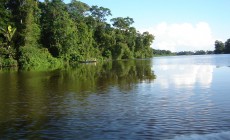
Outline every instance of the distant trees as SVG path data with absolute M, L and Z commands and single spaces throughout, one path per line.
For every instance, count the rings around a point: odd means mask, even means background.
M 174 55 L 174 53 L 173 53 L 169 50 L 165 50 L 153 49 L 153 55 L 158 56 L 158 55 L 161 56 Z
M 230 51 L 230 39 L 228 39 L 225 43 L 225 53 L 228 53 L 229 55 Z
M 222 41 L 216 40 L 215 43 L 215 48 L 214 53 L 217 54 L 225 54 L 223 53 L 228 54 L 230 53 L 230 39 L 228 39 L 224 44 Z
M 202 55 L 213 54 L 213 51 L 207 50 L 209 51 L 200 50 L 196 50 L 198 51 L 181 51 L 176 53 L 176 55 Z
M 216 54 L 220 54 L 224 53 L 225 47 L 224 43 L 221 41 L 216 40 L 215 43 L 215 49 L 214 53 Z
M 172 52 L 168 50 L 161 50 L 153 49 L 153 54 L 156 55 L 162 56 L 175 55 L 202 55 L 213 54 L 213 51 L 206 51 L 202 50 L 192 51 L 184 51 L 176 52 Z

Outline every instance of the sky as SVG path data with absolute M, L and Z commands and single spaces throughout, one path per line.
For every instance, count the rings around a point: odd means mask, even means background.
M 79 0 L 82 2 L 86 3 L 91 6 L 94 5 L 105 7 L 110 9 L 112 13 L 112 17 L 108 17 L 108 19 L 118 17 L 126 17 L 128 16 L 134 19 L 135 23 L 131 25 L 141 32 L 147 31 L 154 35 L 155 39 L 151 47 L 155 49 L 161 49 L 173 51 L 184 51 L 207 50 L 214 50 L 214 44 L 215 40 L 219 40 L 224 42 L 230 38 L 230 0 Z M 64 0 L 65 3 L 69 3 L 71 0 Z

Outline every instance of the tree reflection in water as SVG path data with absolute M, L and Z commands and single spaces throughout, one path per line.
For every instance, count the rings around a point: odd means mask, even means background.
M 74 67 L 71 67 L 59 70 L 38 72 L 32 71 L 14 71 L 12 72 L 0 71 L 0 78 L 0 138 L 15 139 L 26 138 L 30 139 L 42 137 L 47 133 L 45 131 L 53 132 L 53 131 L 57 132 L 62 128 L 58 122 L 58 120 L 62 120 L 69 116 L 67 115 L 73 111 L 69 110 L 79 106 L 78 111 L 84 114 L 84 110 L 81 111 L 82 106 L 84 108 L 90 103 L 87 101 L 89 96 L 96 93 L 108 93 L 111 88 L 115 87 L 119 90 L 124 91 L 131 91 L 135 85 L 141 82 L 152 82 L 156 77 L 151 69 L 151 60 L 129 60 L 125 61 L 119 61 L 107 62 L 102 64 L 98 63 L 94 64 L 79 64 Z

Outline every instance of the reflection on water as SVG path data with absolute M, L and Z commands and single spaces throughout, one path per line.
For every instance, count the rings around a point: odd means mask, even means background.
M 77 65 L 73 68 L 67 68 L 59 70 L 38 72 L 14 71 L 0 71 L 0 139 L 109 139 L 154 139 L 158 140 L 165 139 L 192 139 L 194 138 L 207 139 L 217 138 L 215 139 L 228 138 L 230 129 L 230 96 L 229 92 L 230 74 L 230 55 L 218 55 L 214 56 L 195 56 L 167 57 L 154 58 L 150 60 L 136 60 L 108 62 L 103 64 L 83 64 Z
M 62 131 L 67 133 L 73 123 L 77 123 L 75 127 L 79 125 L 84 127 L 84 122 L 80 120 L 89 119 L 91 113 L 87 107 L 92 107 L 90 102 L 96 100 L 100 103 L 102 99 L 90 99 L 92 94 L 97 93 L 102 95 L 108 92 L 119 89 L 122 92 L 127 93 L 132 90 L 135 85 L 142 82 L 151 82 L 155 79 L 155 75 L 151 69 L 150 60 L 146 61 L 139 60 L 135 61 L 132 61 L 122 61 L 110 62 L 103 64 L 83 64 L 70 68 L 48 72 L 34 72 L 18 71 L 20 72 L 12 71 L 0 71 L 0 78 L 0 138 L 15 138 L 15 139 L 28 137 L 29 139 L 43 136 L 47 134 L 51 135 L 51 138 Z M 69 126 L 62 128 L 63 123 L 70 123 Z M 76 115 L 76 121 L 74 116 L 68 119 L 69 115 Z M 83 117 L 85 113 L 87 116 Z M 81 132 L 80 130 L 76 135 Z
M 161 75 L 161 77 L 158 77 L 158 81 L 161 87 L 168 88 L 173 85 L 177 87 L 178 88 L 194 88 L 196 84 L 205 88 L 211 87 L 210 86 L 212 82 L 213 72 L 215 66 L 207 65 L 159 65 L 161 66 L 156 66 L 155 65 L 154 70 L 158 71 L 157 75 Z

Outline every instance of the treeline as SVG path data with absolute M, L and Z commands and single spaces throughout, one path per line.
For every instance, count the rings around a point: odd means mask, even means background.
M 222 41 L 216 40 L 215 43 L 215 48 L 214 53 L 217 54 L 230 54 L 230 39 L 226 39 L 228 40 L 224 43 Z
M 90 60 L 120 59 L 141 58 L 145 58 L 152 57 L 153 53 L 150 46 L 154 39 L 153 35 L 147 32 L 141 33 L 136 30 L 132 25 L 134 21 L 131 17 L 120 17 L 112 18 L 109 23 L 106 18 L 112 15 L 110 9 L 97 6 L 90 6 L 87 4 L 76 0 L 72 0 L 70 4 L 66 4 L 61 0 L 45 0 L 44 2 L 40 2 L 37 0 L 1 0 L 0 5 L 0 66 L 45 67 L 63 65 L 63 63 L 69 63 Z
M 199 50 L 195 51 L 182 51 L 174 53 L 177 55 L 202 55 L 213 54 L 213 51 L 206 51 L 202 50 Z
M 153 55 L 156 56 L 164 56 L 175 55 L 175 53 L 174 53 L 169 50 L 163 50 L 157 49 L 153 49 Z
M 218 54 L 230 54 L 230 39 L 226 39 L 228 40 L 224 43 L 222 41 L 216 40 L 214 46 L 215 44 L 215 49 L 213 51 L 209 50 L 205 51 L 206 50 L 189 51 L 172 52 L 169 50 L 165 50 L 153 49 L 153 55 L 156 56 L 160 56 L 177 55 L 201 55 Z
M 165 50 L 153 49 L 153 55 L 156 56 L 163 56 L 178 55 L 203 55 L 212 54 L 215 52 L 211 51 L 206 51 L 202 50 L 194 51 L 184 51 L 176 52 L 172 52 L 169 50 Z

